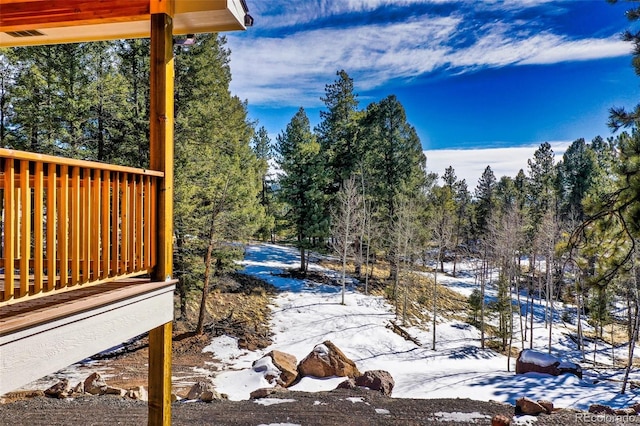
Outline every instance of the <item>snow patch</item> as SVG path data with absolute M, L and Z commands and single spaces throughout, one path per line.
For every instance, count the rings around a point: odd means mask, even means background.
M 258 373 L 262 373 L 265 377 L 267 376 L 278 377 L 282 372 L 274 365 L 273 360 L 270 356 L 266 356 L 256 361 L 253 365 L 253 370 Z
M 458 423 L 463 422 L 475 422 L 476 420 L 489 419 L 492 417 L 476 412 L 469 413 L 457 412 L 437 412 L 433 414 L 439 422 L 454 422 Z
M 545 353 L 533 350 L 525 350 L 521 352 L 520 359 L 521 362 L 533 364 L 542 367 L 547 367 L 553 365 L 560 360 L 556 357 L 547 353 Z
M 279 404 L 295 402 L 297 400 L 293 399 L 289 399 L 269 398 L 264 398 L 260 399 L 254 400 L 255 403 L 261 405 L 265 406 L 269 406 Z
M 213 338 L 210 344 L 203 348 L 203 352 L 210 352 L 214 354 L 214 356 L 224 362 L 227 362 L 236 359 L 247 352 L 238 348 L 238 339 L 227 335 L 224 335 Z
M 303 425 L 291 423 L 271 423 L 269 424 L 260 424 L 257 426 L 301 426 Z
M 386 409 L 376 408 L 375 411 L 378 414 L 382 414 L 386 415 L 390 414 L 390 411 Z

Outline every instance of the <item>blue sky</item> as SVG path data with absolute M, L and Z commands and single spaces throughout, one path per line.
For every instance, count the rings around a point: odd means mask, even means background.
M 343 69 L 352 77 L 361 108 L 394 93 L 406 108 L 408 120 L 416 128 L 428 158 L 428 168 L 441 174 L 448 162 L 473 186 L 488 161 L 496 173 L 514 175 L 513 167 L 526 169 L 526 161 L 541 142 L 551 142 L 558 157 L 569 142 L 581 137 L 590 140 L 597 135 L 606 137 L 612 134 L 606 125 L 609 108 L 613 106 L 633 107 L 640 99 L 640 80 L 631 67 L 631 45 L 620 40 L 621 33 L 632 26 L 623 13 L 634 4 L 623 1 L 612 5 L 600 0 L 247 0 L 251 15 L 255 18 L 255 26 L 242 33 L 227 33 L 228 46 L 231 50 L 232 92 L 248 101 L 250 117 L 268 130 L 273 141 L 300 106 L 304 107 L 313 125 L 318 123 L 325 85 L 336 80 L 336 70 Z M 494 165 L 506 160 L 515 160 L 514 166 L 495 169 Z M 467 161 L 455 165 L 462 156 Z

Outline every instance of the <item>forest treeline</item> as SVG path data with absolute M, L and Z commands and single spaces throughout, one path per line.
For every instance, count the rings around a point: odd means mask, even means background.
M 179 281 L 179 319 L 190 323 L 201 333 L 206 319 L 206 295 L 243 255 L 242 243 L 251 239 L 292 242 L 301 250 L 301 273 L 307 270 L 309 250 L 332 251 L 342 260 L 343 274 L 349 262 L 367 287 L 373 261 L 388 264 L 389 294 L 400 311 L 406 307 L 406 274 L 418 268 L 432 268 L 434 287 L 445 261 L 453 262 L 453 275 L 458 274 L 458 261 L 474 259 L 479 289 L 469 300 L 485 342 L 489 313 L 492 318 L 491 334 L 505 351 L 515 340 L 532 342 L 533 298 L 544 297 L 550 337 L 559 302 L 577 305 L 574 316 L 561 319 L 577 323 L 580 346 L 582 321 L 588 319 L 602 339 L 606 325 L 624 325 L 629 340 L 636 341 L 639 326 L 640 226 L 640 134 L 637 130 L 640 107 L 630 112 L 612 108 L 610 127 L 622 131 L 612 138 L 575 139 L 560 159 L 555 157 L 550 144 L 543 142 L 518 175 L 497 177 L 488 165 L 476 183 L 458 179 L 452 166 L 438 173 L 428 170 L 420 139 L 394 94 L 361 108 L 352 78 L 342 69 L 326 87 L 319 123 L 313 129 L 303 107 L 275 137 L 248 116 L 247 103 L 230 93 L 230 52 L 222 35 L 200 35 L 193 46 L 175 49 L 175 171 L 174 272 Z M 0 143 L 2 147 L 148 168 L 149 70 L 149 40 L 119 41 L 0 49 Z M 498 291 L 497 300 L 486 304 L 485 286 L 494 284 Z M 200 306 L 198 318 L 189 318 L 189 303 Z M 627 34 L 639 58 L 638 35 Z M 433 301 L 434 349 L 437 306 Z M 513 298 L 520 300 L 514 311 Z

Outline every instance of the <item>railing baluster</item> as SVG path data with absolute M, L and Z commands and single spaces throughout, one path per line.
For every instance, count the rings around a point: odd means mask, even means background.
M 120 220 L 121 232 L 121 250 L 120 271 L 124 273 L 128 272 L 128 260 L 130 239 L 129 228 L 129 202 L 128 179 L 127 173 L 124 173 L 121 182 L 121 191 L 122 195 L 121 204 L 121 216 Z
M 20 181 L 20 213 L 19 217 L 20 227 L 20 258 L 19 262 L 20 278 L 20 284 L 18 297 L 22 297 L 29 293 L 29 286 L 30 282 L 29 275 L 30 253 L 31 247 L 31 194 L 29 178 L 29 161 L 23 159 L 20 163 L 20 171 L 19 175 Z
M 151 222 L 149 225 L 149 229 L 157 230 L 158 212 L 157 214 L 158 206 L 158 199 L 157 197 L 158 189 L 160 186 L 158 179 L 153 179 L 151 186 L 150 197 L 150 202 L 152 207 L 151 212 Z M 150 244 L 151 256 L 150 258 L 151 266 L 155 266 L 157 263 L 157 254 L 158 250 L 157 239 L 157 232 L 151 232 Z
M 93 213 L 91 210 L 91 195 L 92 179 L 90 169 L 82 168 L 81 193 L 81 206 L 80 210 L 81 214 L 80 227 L 81 225 L 80 240 L 81 244 L 80 265 L 80 282 L 83 283 L 90 281 L 90 257 L 91 241 L 95 238 L 91 229 L 91 217 Z
M 99 278 L 105 278 L 111 275 L 111 267 L 110 263 L 111 259 L 111 241 L 110 237 L 111 227 L 110 223 L 111 205 L 111 173 L 108 171 L 103 171 L 104 177 L 102 184 L 102 202 L 101 225 L 101 246 L 102 272 Z
M 46 223 L 47 231 L 46 247 L 47 267 L 47 277 L 46 290 L 49 291 L 54 289 L 56 285 L 56 281 L 58 273 L 57 256 L 57 243 L 56 239 L 57 225 L 57 166 L 54 164 L 47 164 L 47 199 L 46 203 L 47 207 Z
M 12 298 L 14 294 L 14 271 L 15 247 L 14 243 L 16 214 L 14 202 L 15 190 L 15 167 L 13 159 L 8 158 L 4 160 L 5 168 L 4 166 L 5 180 L 4 185 L 5 189 L 4 198 L 4 267 L 5 282 L 4 295 L 5 300 Z
M 70 286 L 77 284 L 80 280 L 81 234 L 81 223 L 80 219 L 81 207 L 80 176 L 80 168 L 76 166 L 72 168 L 71 183 L 71 218 L 70 227 L 71 249 L 70 259 L 71 261 L 71 279 Z
M 43 162 L 35 162 L 34 177 L 34 249 L 33 253 L 34 263 L 33 273 L 34 279 L 34 287 L 33 292 L 36 294 L 41 292 L 43 287 L 44 267 L 43 261 L 44 251 L 44 181 Z
M 111 221 L 112 237 L 111 239 L 112 243 L 112 249 L 111 254 L 112 264 L 111 271 L 113 275 L 117 275 L 121 272 L 119 267 L 120 263 L 119 255 L 120 257 L 120 226 L 119 222 L 120 218 L 120 173 L 116 172 L 114 175 L 114 179 L 112 183 L 112 217 Z
M 101 171 L 95 169 L 94 174 L 92 194 L 90 198 L 92 214 L 91 226 L 90 232 L 92 236 L 90 251 L 90 268 L 91 272 L 90 277 L 91 280 L 97 280 L 100 276 L 100 269 L 101 265 L 100 258 L 100 249 L 101 225 L 100 220 L 102 196 L 101 191 L 102 180 Z
M 60 263 L 59 267 L 60 273 L 60 278 L 59 285 L 61 288 L 67 286 L 69 278 L 69 179 L 69 170 L 67 165 L 61 165 L 60 170 L 60 201 L 58 210 L 59 214 L 58 220 L 59 226 L 58 240 L 60 257 Z
M 141 236 L 137 231 L 136 222 L 140 221 L 140 216 L 138 215 L 137 200 L 137 189 L 138 187 L 137 176 L 133 175 L 131 176 L 130 191 L 130 226 L 131 237 L 129 258 L 130 260 L 130 264 L 128 272 L 133 272 L 139 270 L 139 260 L 137 256 L 140 253 L 137 250 L 139 241 Z
M 143 269 L 149 272 L 151 265 L 151 236 L 152 232 L 151 213 L 152 206 L 151 203 L 151 176 L 144 176 L 144 215 L 143 224 L 144 236 L 144 253 L 143 257 L 144 263 Z

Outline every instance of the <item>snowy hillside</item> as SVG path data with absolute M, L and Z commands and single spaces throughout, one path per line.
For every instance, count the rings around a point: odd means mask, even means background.
M 273 348 L 289 353 L 301 360 L 319 343 L 329 339 L 357 364 L 360 371 L 380 369 L 389 371 L 395 380 L 394 398 L 466 398 L 501 401 L 513 404 L 518 397 L 552 400 L 557 407 L 570 407 L 585 410 L 593 403 L 601 403 L 616 407 L 626 407 L 640 400 L 633 389 L 620 396 L 622 370 L 593 370 L 583 363 L 584 376 L 581 380 L 571 375 L 555 377 L 532 373 L 516 376 L 513 358 L 511 372 L 507 372 L 507 357 L 490 350 L 480 348 L 480 333 L 475 327 L 460 321 L 440 322 L 437 327 L 437 349 L 431 350 L 431 330 L 408 327 L 408 331 L 424 345 L 419 346 L 402 338 L 386 327 L 394 317 L 392 308 L 383 298 L 363 295 L 351 288 L 348 292 L 345 305 L 341 305 L 339 288 L 275 276 L 278 272 L 298 265 L 297 250 L 273 245 L 248 246 L 245 262 L 245 273 L 260 277 L 283 291 L 274 300 L 271 328 L 275 336 L 271 346 L 261 351 L 238 351 L 235 340 L 225 336 L 217 338 L 206 349 L 223 361 L 222 369 L 216 373 L 214 381 L 218 391 L 226 393 L 234 400 L 247 399 L 250 392 L 260 387 L 270 386 L 262 376 L 251 369 L 252 363 Z M 581 355 L 567 336 L 569 330 L 556 327 L 552 337 L 552 354 L 568 361 L 579 362 Z M 438 282 L 467 296 L 475 286 L 473 277 L 468 273 L 459 278 L 439 275 Z M 333 389 L 343 378 L 319 380 L 305 378 L 292 389 L 313 391 Z M 534 348 L 545 351 L 549 332 L 544 327 L 542 315 L 536 315 Z M 611 348 L 599 343 L 598 362 L 611 363 Z M 616 355 L 623 359 L 628 348 L 621 347 Z M 632 381 L 640 378 L 632 372 Z M 319 269 L 318 265 L 309 265 L 313 269 Z

